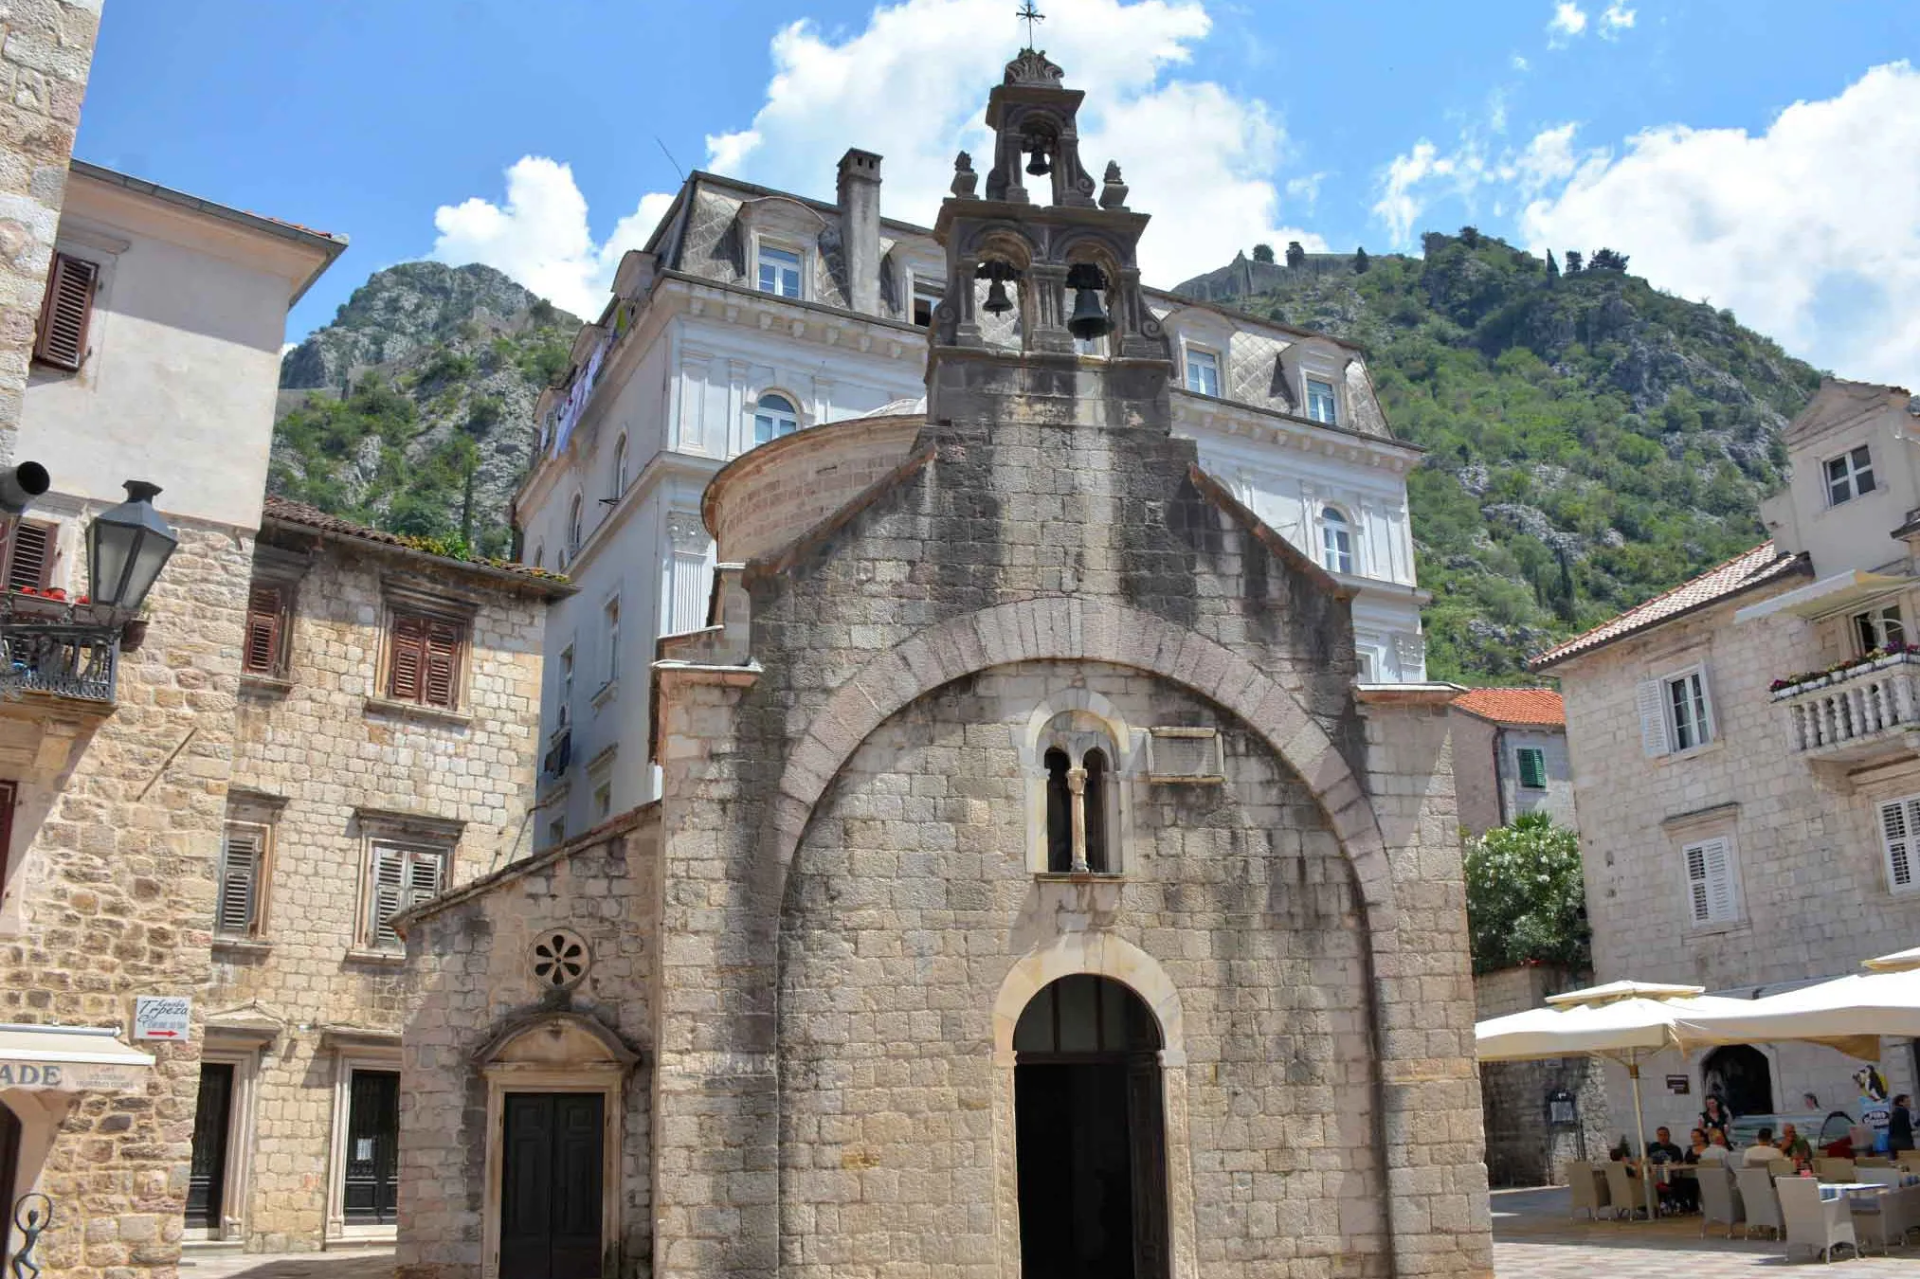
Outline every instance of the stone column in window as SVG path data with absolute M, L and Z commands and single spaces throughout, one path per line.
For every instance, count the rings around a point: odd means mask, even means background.
M 694 513 L 674 511 L 667 515 L 667 531 L 670 548 L 665 634 L 676 634 L 701 628 L 706 624 L 708 595 L 707 552 L 709 540 L 699 517 Z
M 1070 868 L 1073 874 L 1088 874 L 1085 798 L 1087 770 L 1079 765 L 1068 768 L 1066 775 L 1071 807 L 1071 858 Z

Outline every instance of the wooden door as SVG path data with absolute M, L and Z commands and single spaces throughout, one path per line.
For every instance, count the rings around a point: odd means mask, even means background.
M 1164 1279 L 1168 1275 L 1167 1184 L 1161 1069 L 1156 1055 L 1140 1054 L 1129 1059 L 1127 1073 L 1128 1129 L 1131 1141 L 1131 1165 L 1133 1200 L 1134 1279 Z
M 500 1246 L 500 1279 L 601 1279 L 604 1097 L 600 1094 L 507 1094 L 503 1111 L 503 1153 Z
M 17 1171 L 21 1138 L 21 1124 L 14 1112 L 4 1101 L 0 1101 L 0 1258 L 4 1258 L 9 1250 L 16 1201 Z
M 234 1068 L 230 1063 L 203 1062 L 200 1069 L 190 1160 L 188 1195 L 185 1210 L 185 1224 L 188 1229 L 220 1230 L 223 1218 L 223 1203 L 228 1154 Z
M 354 1070 L 349 1085 L 349 1106 L 343 1204 L 344 1221 L 350 1225 L 382 1225 L 394 1223 L 397 1198 L 397 1153 L 399 1073 L 390 1071 Z

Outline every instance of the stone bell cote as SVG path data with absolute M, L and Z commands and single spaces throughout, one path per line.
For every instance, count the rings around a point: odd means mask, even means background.
M 1171 362 L 1166 336 L 1143 301 L 1135 248 L 1149 218 L 1126 207 L 1128 191 L 1117 164 L 1109 162 L 1099 184 L 1081 162 L 1077 115 L 1085 94 L 1063 86 L 1063 71 L 1040 51 L 1027 47 L 1007 64 L 1002 82 L 990 92 L 985 119 L 995 136 L 994 158 L 983 187 L 967 153 L 958 155 L 951 196 L 941 207 L 934 234 L 948 251 L 949 283 L 936 315 L 931 360 L 937 365 L 945 351 L 980 350 L 997 354 L 1056 355 L 1075 361 Z M 1046 179 L 1044 192 L 1029 193 L 1028 178 Z M 1149 381 L 1165 370 L 1139 369 Z M 930 396 L 937 380 L 930 364 Z

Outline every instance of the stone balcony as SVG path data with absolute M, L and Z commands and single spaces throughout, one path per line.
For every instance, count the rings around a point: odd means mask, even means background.
M 1920 653 L 1907 652 L 1881 657 L 1833 673 L 1816 676 L 1774 689 L 1773 698 L 1784 717 L 1790 752 L 1811 762 L 1845 772 L 1920 752 Z

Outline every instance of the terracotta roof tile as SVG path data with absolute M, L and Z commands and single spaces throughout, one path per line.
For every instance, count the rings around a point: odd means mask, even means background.
M 1481 688 L 1471 690 L 1454 699 L 1452 706 L 1498 724 L 1565 728 L 1564 702 L 1559 692 L 1545 688 Z
M 386 546 L 454 567 L 472 570 L 491 576 L 505 576 L 545 587 L 555 595 L 571 593 L 565 579 L 512 564 L 494 564 L 456 559 L 423 550 L 398 535 L 359 524 L 307 504 L 268 494 L 263 503 L 263 519 L 309 528 L 320 532 Z
M 1651 627 L 1678 616 L 1776 580 L 1810 571 L 1805 556 L 1779 551 L 1770 539 L 1582 634 L 1569 639 L 1535 656 L 1528 665 L 1536 671 Z

